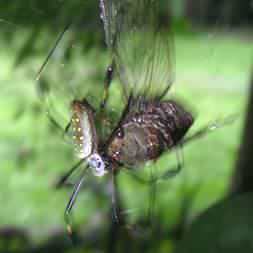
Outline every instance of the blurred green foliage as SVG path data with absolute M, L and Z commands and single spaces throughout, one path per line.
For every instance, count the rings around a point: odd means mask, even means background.
M 246 193 L 241 195 L 228 199 L 211 207 L 211 208 L 202 214 L 200 216 L 192 225 L 189 231 L 185 234 L 183 239 L 176 251 L 178 253 L 184 253 L 182 252 L 192 253 L 205 252 L 210 253 L 214 252 L 219 253 L 229 253 L 240 252 L 249 253 L 253 251 L 252 232 L 253 223 L 252 216 L 253 207 L 252 202 L 253 193 Z

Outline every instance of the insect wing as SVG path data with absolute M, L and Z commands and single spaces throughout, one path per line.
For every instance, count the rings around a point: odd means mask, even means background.
M 116 37 L 117 33 L 118 12 L 118 9 L 119 11 L 121 5 L 121 1 L 116 1 L 100 0 L 100 12 L 101 10 L 100 16 L 102 20 L 104 27 L 106 44 L 109 49 L 112 49 L 115 42 Z
M 159 20 L 158 10 L 161 10 L 160 1 L 148 0 L 131 0 L 125 1 L 113 0 L 109 1 L 101 1 L 104 5 L 101 15 L 103 19 L 107 43 L 112 50 L 112 56 L 116 66 L 117 71 L 127 98 L 131 95 L 134 97 L 144 96 L 150 99 L 155 99 L 163 97 L 169 89 L 174 78 L 172 37 L 169 33 L 169 24 Z

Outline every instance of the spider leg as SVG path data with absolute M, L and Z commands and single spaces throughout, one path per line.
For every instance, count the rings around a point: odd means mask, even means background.
M 47 111 L 46 114 L 50 122 L 58 131 L 62 133 L 63 131 L 64 133 L 64 130 L 56 120 L 50 113 L 51 112 Z
M 83 173 L 79 180 L 75 183 L 74 188 L 68 203 L 65 209 L 65 211 L 64 216 L 67 228 L 67 230 L 70 236 L 71 236 L 73 231 L 72 232 L 71 218 L 70 220 L 71 211 L 74 205 L 78 194 L 80 190 L 85 178 L 85 174 Z M 86 172 L 86 171 L 87 170 L 83 171 Z
M 73 22 L 73 21 L 69 22 L 68 22 L 66 26 L 65 26 L 63 30 L 58 36 L 53 46 L 50 50 L 46 58 L 40 68 L 36 75 L 36 81 L 38 81 L 39 80 L 42 73 L 48 63 L 50 58 L 53 54 L 58 45 L 66 32 L 69 28 Z
M 71 119 L 68 123 L 64 129 L 57 121 L 50 113 L 51 112 L 47 111 L 47 116 L 52 125 L 57 129 L 57 131 L 61 133 L 64 139 L 66 135 L 69 130 L 69 129 L 71 125 Z
M 115 176 L 115 173 L 112 169 L 111 174 L 111 179 L 110 183 L 111 191 L 112 210 L 112 221 L 115 223 L 119 223 L 119 219 L 118 210 L 117 201 L 118 195 L 117 188 L 117 184 Z
M 126 217 L 127 213 L 126 212 L 124 216 L 124 212 L 120 210 L 122 207 L 120 202 L 118 188 L 116 178 L 117 180 L 116 174 L 113 170 L 111 173 L 111 178 L 110 183 L 111 191 L 112 211 L 112 227 L 118 229 L 122 229 L 128 231 L 128 233 L 134 234 L 134 235 L 139 237 L 140 238 L 144 238 L 145 232 L 142 228 L 138 226 L 134 226 L 126 222 Z
M 71 125 L 71 119 L 66 126 L 64 130 L 64 135 L 66 135 L 69 130 L 69 129 Z
M 79 167 L 84 161 L 84 159 L 82 159 L 80 160 L 64 174 L 58 179 L 55 185 L 56 188 L 60 188 L 61 187 L 65 184 L 67 180 L 72 174 L 75 170 L 79 168 Z

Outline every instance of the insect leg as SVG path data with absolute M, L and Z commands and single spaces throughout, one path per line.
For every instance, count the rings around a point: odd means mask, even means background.
M 236 114 L 232 114 L 222 119 L 219 119 L 203 127 L 188 137 L 187 137 L 182 140 L 182 144 L 184 144 L 196 139 L 197 138 L 203 137 L 210 132 L 217 129 L 222 127 L 228 124 L 230 124 L 234 122 L 237 119 L 238 115 Z
M 79 166 L 84 162 L 83 158 L 82 160 L 78 161 L 78 163 L 76 164 L 63 175 L 59 178 L 61 179 L 58 179 L 55 185 L 56 188 L 59 188 L 63 186 L 68 178 L 69 178 L 76 169 L 80 167 Z
M 196 139 L 197 138 L 204 137 L 207 133 L 217 129 L 231 123 L 235 121 L 235 120 L 238 116 L 237 114 L 233 114 L 219 120 L 217 120 L 203 127 L 190 136 L 185 138 L 175 147 L 176 151 L 177 159 L 178 163 L 176 168 L 173 168 L 168 170 L 160 176 L 155 179 L 156 180 L 165 180 L 178 174 L 183 166 L 184 162 L 183 160 L 182 145 L 192 141 Z
M 154 179 L 157 180 L 165 180 L 174 176 L 178 174 L 181 170 L 184 164 L 183 154 L 182 149 L 182 144 L 178 144 L 175 148 L 176 155 L 177 159 L 177 163 L 176 167 L 169 169 L 166 171 L 161 175 Z
M 142 184 L 145 184 L 150 183 L 150 180 L 143 179 L 143 178 L 139 176 L 131 170 L 122 170 L 133 178 L 133 179 Z
M 150 193 L 148 212 L 148 225 L 152 226 L 153 222 L 152 217 L 154 216 L 154 212 L 156 199 L 157 194 L 156 193 L 157 188 L 156 185 L 156 181 L 154 181 L 155 177 L 154 179 L 153 169 L 151 167 L 150 177 L 149 181 L 152 182 L 149 187 L 149 195 Z
M 100 111 L 103 111 L 105 109 L 109 94 L 109 88 L 111 84 L 113 78 L 114 64 L 112 61 L 111 65 L 108 66 L 106 72 L 104 82 L 104 88 L 102 101 L 100 105 Z
M 182 168 L 184 163 L 182 149 L 182 145 L 180 144 L 178 144 L 175 148 L 177 160 L 177 164 L 176 167 L 171 168 L 165 171 L 162 175 L 154 176 L 149 179 L 145 179 L 139 176 L 132 171 L 124 170 L 124 172 L 128 173 L 132 178 L 142 184 L 151 184 L 155 183 L 160 180 L 165 180 L 178 174 Z

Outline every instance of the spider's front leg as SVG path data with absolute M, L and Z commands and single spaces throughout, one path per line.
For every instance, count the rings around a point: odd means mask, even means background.
M 84 159 L 82 159 L 80 160 L 65 173 L 61 176 L 60 177 L 55 184 L 55 186 L 57 189 L 62 187 L 62 186 L 66 185 L 66 182 L 74 172 L 75 171 L 79 168 L 80 168 L 80 166 L 84 161 Z

